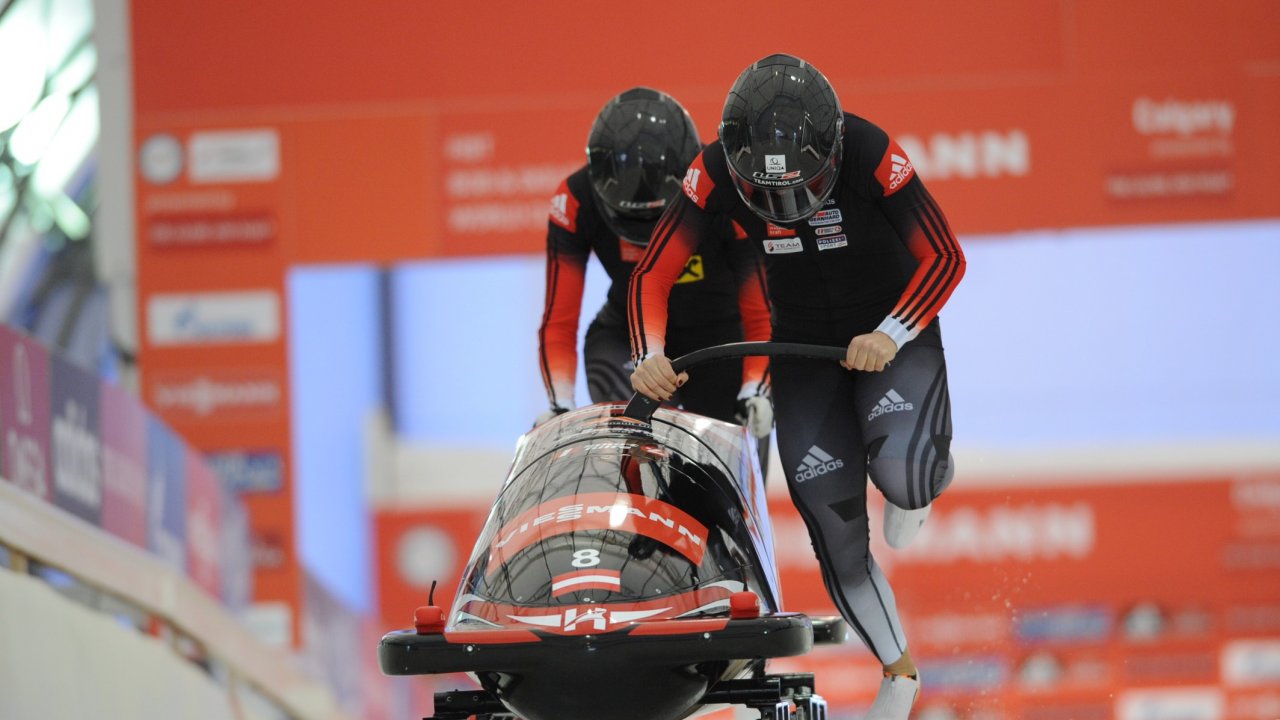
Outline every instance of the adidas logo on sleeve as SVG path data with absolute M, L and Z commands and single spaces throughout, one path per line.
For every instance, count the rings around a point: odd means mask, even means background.
M 794 480 L 798 483 L 813 479 L 843 467 L 844 463 L 842 459 L 834 458 L 814 444 L 804 456 L 802 463 L 797 467 Z

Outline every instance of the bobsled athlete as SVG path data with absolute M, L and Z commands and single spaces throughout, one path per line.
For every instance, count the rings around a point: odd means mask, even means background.
M 686 169 L 702 147 L 689 113 L 669 95 L 638 86 L 611 99 L 598 114 L 588 135 L 587 164 L 563 180 L 552 200 L 548 220 L 545 307 L 539 333 L 539 361 L 550 407 L 535 424 L 574 407 L 578 332 L 586 266 L 593 252 L 611 279 L 606 301 L 588 328 L 582 353 L 592 402 L 623 401 L 630 397 L 631 343 L 627 335 L 626 294 L 629 277 L 643 254 L 660 215 L 679 191 Z M 669 301 L 674 311 L 662 329 L 672 352 L 683 353 L 727 342 L 768 339 L 769 319 L 760 266 L 752 247 L 728 225 L 713 224 L 686 256 L 673 278 Z M 765 437 L 772 431 L 772 407 L 766 395 L 766 362 L 758 358 L 719 364 L 687 388 L 666 399 L 690 412 L 748 425 L 757 437 Z
M 867 475 L 886 498 L 882 532 L 892 548 L 908 545 L 953 474 L 950 405 L 938 314 L 965 272 L 965 258 L 943 214 L 900 147 L 878 125 L 842 110 L 835 92 L 823 74 L 801 59 L 780 53 L 753 63 L 734 82 L 724 107 L 719 140 L 708 145 L 687 170 L 681 195 L 667 210 L 629 284 L 629 315 L 636 367 L 632 387 L 653 399 L 666 400 L 687 378 L 674 374 L 668 357 L 677 355 L 663 332 L 680 311 L 667 297 L 692 251 L 717 227 L 728 223 L 742 229 L 764 262 L 774 341 L 848 347 L 841 364 L 801 359 L 774 360 L 771 370 L 780 456 L 792 498 L 806 522 L 828 590 L 837 608 L 883 665 L 884 677 L 868 718 L 883 720 L 907 719 L 921 685 L 888 581 L 871 556 L 866 496 Z

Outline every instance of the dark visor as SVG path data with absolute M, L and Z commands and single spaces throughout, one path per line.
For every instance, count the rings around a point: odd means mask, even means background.
M 599 203 L 602 216 L 609 228 L 622 239 L 638 245 L 647 245 L 651 235 L 664 208 L 660 206 L 651 208 L 622 211 L 615 209 L 603 201 Z
M 736 172 L 731 172 L 739 194 L 757 215 L 767 220 L 781 224 L 795 223 L 812 216 L 820 209 L 833 190 L 838 174 L 841 152 L 833 152 L 827 165 L 816 176 L 804 183 L 790 186 L 770 186 L 743 177 Z

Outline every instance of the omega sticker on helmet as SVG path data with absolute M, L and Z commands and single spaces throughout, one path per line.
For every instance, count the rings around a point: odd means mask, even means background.
M 809 225 L 815 227 L 836 224 L 842 222 L 842 216 L 839 207 L 827 210 L 823 210 L 817 213 L 807 221 Z
M 785 254 L 802 252 L 803 246 L 801 239 L 797 237 L 790 237 L 792 238 L 767 239 L 763 241 L 764 251 L 768 254 Z
M 765 154 L 765 171 L 768 173 L 783 173 L 787 172 L 786 167 L 786 156 L 781 154 L 777 155 L 773 155 Z
M 815 228 L 815 234 L 819 236 L 832 235 L 840 233 L 842 230 L 842 226 L 838 225 L 830 225 L 832 226 L 827 226 Z

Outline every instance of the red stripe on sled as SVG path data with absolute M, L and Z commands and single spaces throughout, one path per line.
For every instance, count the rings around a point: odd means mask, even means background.
M 557 597 L 582 590 L 597 589 L 612 591 L 621 590 L 621 576 L 619 571 L 613 570 L 585 570 L 576 572 L 567 573 L 554 577 L 552 583 L 552 596 Z

